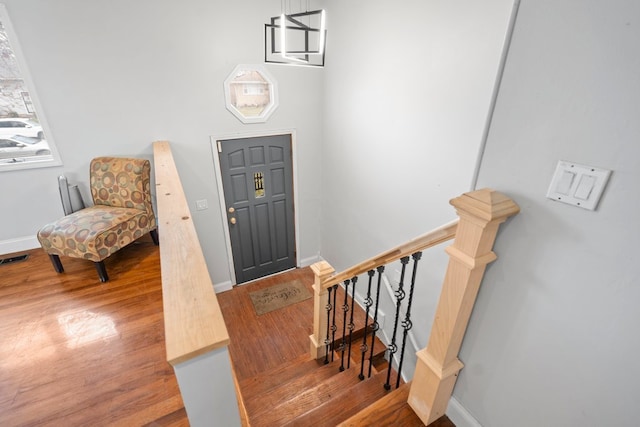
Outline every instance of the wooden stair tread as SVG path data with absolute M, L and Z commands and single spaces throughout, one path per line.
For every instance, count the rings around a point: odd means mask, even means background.
M 410 387 L 410 383 L 404 383 L 399 388 L 390 392 L 385 396 L 363 410 L 338 425 L 340 427 L 355 427 L 375 425 L 377 427 L 390 427 L 401 426 L 405 427 L 424 426 L 424 424 L 407 403 Z
M 359 374 L 360 366 L 364 365 L 364 373 L 367 375 L 369 364 L 369 352 L 367 354 L 363 365 L 361 362 L 361 353 L 357 353 L 355 354 L 352 352 L 350 365 L 348 365 L 348 359 L 347 354 L 345 351 L 344 362 L 345 369 L 353 370 L 356 365 Z M 372 367 L 372 374 L 376 373 L 387 368 L 388 362 L 384 358 L 386 349 L 376 347 L 374 351 Z M 340 365 L 341 361 L 341 355 L 339 352 L 335 352 L 334 360 Z M 324 359 L 320 359 L 322 362 Z
M 297 398 L 303 393 L 307 393 L 311 390 L 314 390 L 318 385 L 335 376 L 339 371 L 340 361 L 334 361 L 334 362 L 312 368 L 286 381 L 274 379 L 277 385 L 265 390 L 260 395 L 255 395 L 250 399 L 245 399 L 245 406 L 252 425 L 253 425 L 253 419 L 267 412 L 273 411 L 279 405 Z
M 336 369 L 341 365 L 336 361 L 320 368 L 270 391 L 258 403 L 248 410 L 251 427 L 282 425 L 312 410 L 337 396 L 341 395 L 342 391 L 361 382 L 358 378 L 359 367 L 340 372 Z M 321 379 L 318 372 L 329 376 Z
M 353 360 L 359 363 L 361 360 L 360 348 L 364 334 L 366 311 L 358 304 L 353 304 L 350 294 L 347 298 L 347 303 L 352 310 L 354 314 L 353 318 L 354 328 L 351 335 L 352 345 L 352 351 L 351 356 Z M 337 287 L 337 294 L 336 303 L 338 311 L 335 318 L 336 324 L 336 328 L 334 348 L 338 348 L 343 339 L 342 335 L 343 327 L 345 331 L 345 341 L 348 341 L 349 333 L 348 328 L 344 328 L 345 319 L 341 308 L 344 301 L 345 292 L 341 285 Z M 381 362 L 384 366 L 384 357 L 387 347 L 376 334 L 374 342 L 374 352 L 372 358 L 374 367 L 381 368 Z M 367 332 L 370 338 L 372 318 L 368 318 L 368 328 Z M 347 315 L 346 324 L 350 321 L 351 312 L 348 310 Z M 368 360 L 370 350 L 368 349 L 365 360 Z M 336 350 L 336 357 L 340 358 L 340 352 Z M 368 338 L 367 346 L 372 339 Z M 358 285 L 363 287 L 363 284 Z
M 353 304 L 350 293 L 347 299 L 347 304 L 354 310 L 353 317 L 354 328 L 352 335 L 353 340 L 362 339 L 364 332 L 366 311 L 358 303 Z M 338 310 L 335 317 L 337 330 L 336 331 L 336 341 L 340 340 L 342 335 L 344 320 L 343 312 L 341 308 L 344 302 L 344 289 L 339 285 L 337 292 L 336 304 Z M 373 309 L 371 308 L 370 317 L 368 321 L 369 326 L 368 333 L 372 332 L 370 329 L 373 318 Z M 346 321 L 350 322 L 350 312 L 348 312 Z M 361 289 L 362 284 L 358 283 L 358 288 Z M 348 336 L 348 329 L 346 329 L 346 333 Z
M 323 361 L 318 361 L 310 358 L 309 354 L 304 354 L 293 360 L 278 366 L 270 370 L 262 372 L 259 375 L 238 381 L 243 399 L 247 400 L 264 393 L 309 371 L 324 365 Z
M 353 416 L 390 392 L 385 390 L 383 386 L 386 378 L 386 371 L 372 377 L 358 382 L 349 387 L 343 389 L 330 400 L 325 402 L 284 425 L 288 427 L 305 427 L 313 425 L 315 427 L 334 427 L 342 421 L 349 417 Z

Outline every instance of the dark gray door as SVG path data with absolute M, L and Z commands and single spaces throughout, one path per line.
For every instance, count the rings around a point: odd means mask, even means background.
M 291 145 L 291 134 L 270 136 L 224 140 L 218 141 L 218 146 L 227 218 L 237 284 L 291 268 L 296 266 Z

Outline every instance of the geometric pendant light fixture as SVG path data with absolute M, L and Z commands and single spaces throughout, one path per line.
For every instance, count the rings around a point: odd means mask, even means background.
M 278 16 L 271 17 L 269 23 L 265 24 L 265 62 L 309 66 L 324 66 L 326 39 L 326 19 L 324 10 L 315 10 L 289 14 L 282 13 Z

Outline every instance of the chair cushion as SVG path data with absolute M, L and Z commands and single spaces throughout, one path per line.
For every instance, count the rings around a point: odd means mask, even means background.
M 67 256 L 86 259 L 96 262 L 101 261 L 118 250 L 150 231 L 150 218 L 146 211 L 133 208 L 97 205 L 80 210 L 44 226 L 38 233 L 38 238 L 44 250 L 49 254 Z

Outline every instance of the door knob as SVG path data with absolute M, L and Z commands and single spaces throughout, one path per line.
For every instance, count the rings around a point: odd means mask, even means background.
M 230 217 L 230 222 L 232 225 L 236 224 L 236 219 L 237 218 L 233 217 L 231 219 Z
M 228 212 L 232 214 L 232 213 L 236 212 L 235 211 L 234 207 L 230 207 L 228 210 Z

